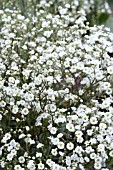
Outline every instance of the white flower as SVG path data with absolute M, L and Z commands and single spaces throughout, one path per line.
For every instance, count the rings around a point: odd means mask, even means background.
M 109 88 L 111 86 L 109 82 L 105 82 L 103 83 L 104 87 L 105 90 Z
M 0 114 L 0 122 L 2 119 L 2 114 Z
M 0 80 L 0 88 L 2 88 L 4 84 L 4 81 L 2 80 Z
M 56 110 L 56 105 L 54 104 L 50 104 L 50 110 L 53 112 L 57 111 Z
M 106 108 L 110 106 L 110 100 L 106 98 L 102 103 L 102 108 Z
M 28 90 L 29 89 L 29 85 L 26 83 L 22 85 L 22 87 L 24 90 Z
M 95 162 L 97 163 L 101 163 L 102 161 L 102 157 L 98 156 L 95 158 Z
M 90 123 L 93 125 L 97 124 L 98 121 L 96 117 L 91 117 L 90 119 Z
M 77 146 L 75 149 L 75 152 L 79 154 L 81 154 L 82 151 L 83 153 L 83 150 L 81 146 Z
M 73 150 L 74 146 L 75 145 L 71 142 L 69 142 L 68 144 L 67 142 L 66 148 L 69 150 Z
M 25 158 L 22 156 L 21 156 L 18 158 L 19 162 L 20 163 L 24 163 L 25 162 Z
M 17 155 L 17 150 L 13 149 L 12 148 L 11 153 L 13 156 L 16 155 Z
M 10 83 L 15 83 L 15 79 L 13 77 L 9 77 L 8 80 Z
M 22 170 L 21 166 L 19 165 L 15 165 L 14 170 Z
M 46 162 L 46 164 L 50 166 L 50 168 L 52 164 L 52 160 L 51 159 L 47 159 Z
M 88 136 L 92 136 L 93 132 L 93 130 L 91 129 L 89 130 L 87 130 L 87 132 Z
M 11 154 L 7 154 L 7 160 L 10 161 L 13 159 L 13 155 Z
M 25 100 L 28 101 L 29 101 L 29 102 L 34 100 L 34 95 L 31 93 L 26 93 L 25 96 Z
M 95 163 L 94 166 L 95 169 L 100 170 L 101 168 L 101 163 Z
M 57 130 L 57 128 L 55 127 L 51 127 L 50 130 L 51 135 L 52 134 L 56 134 Z
M 110 156 L 113 157 L 113 151 L 112 149 L 109 153 Z
M 111 88 L 107 88 L 106 91 L 106 92 L 108 95 L 112 94 L 112 89 Z
M 30 111 L 26 108 L 22 109 L 22 112 L 20 112 L 24 115 L 27 115 L 29 112 Z
M 73 124 L 69 123 L 66 124 L 66 129 L 68 129 L 68 131 L 73 132 L 75 131 L 75 128 Z
M 99 144 L 97 148 L 98 151 L 100 152 L 105 150 L 105 145 L 103 144 Z
M 96 154 L 94 153 L 90 153 L 90 157 L 91 159 L 95 159 L 96 158 Z
M 88 153 L 89 155 L 89 153 L 94 152 L 94 148 L 93 150 L 91 146 L 87 146 L 85 150 L 87 154 Z
M 33 160 L 29 160 L 28 165 L 27 163 L 27 168 L 30 170 L 35 170 L 36 168 Z
M 6 106 L 6 102 L 2 100 L 0 103 L 1 108 L 2 107 L 5 107 Z
M 84 117 L 82 118 L 84 122 L 87 122 L 89 120 L 88 116 L 84 115 L 86 116 L 82 116 Z
M 14 114 L 18 113 L 18 106 L 15 106 L 14 104 L 12 111 L 13 115 Z
M 66 157 L 66 165 L 70 166 L 71 164 L 71 157 L 67 156 Z
M 52 169 L 53 170 L 60 170 L 60 166 L 57 164 L 53 164 Z
M 57 138 L 62 138 L 63 136 L 62 132 L 61 134 L 60 132 L 57 136 Z
M 108 68 L 107 66 L 107 71 L 109 74 L 113 74 L 113 66 L 109 66 Z
M 38 77 L 36 77 L 34 81 L 34 82 L 36 85 L 40 85 L 42 82 L 42 80 Z
M 56 149 L 52 149 L 51 151 L 52 155 L 56 156 L 57 154 L 57 147 Z
M 38 169 L 42 169 L 41 170 L 45 168 L 43 167 L 45 167 L 43 163 L 40 162 L 38 165 Z
M 23 134 L 20 134 L 19 137 L 19 139 L 23 138 L 27 135 Z
M 75 134 L 77 137 L 81 137 L 83 135 L 82 131 L 77 130 L 75 133 Z
M 100 80 L 104 77 L 102 73 L 101 72 L 97 72 L 95 76 L 96 79 L 99 80 Z
M 82 143 L 84 141 L 83 137 L 77 137 L 77 141 L 78 143 Z
M 38 152 L 36 152 L 36 157 L 42 157 L 42 153 Z
M 45 146 L 41 143 L 38 143 L 37 146 L 37 148 L 42 148 L 40 147 Z
M 105 123 L 101 123 L 100 122 L 99 127 L 101 130 L 106 129 L 107 125 Z
M 59 149 L 64 149 L 65 144 L 64 146 L 64 144 L 65 143 L 60 141 L 57 146 Z
M 36 43 L 32 41 L 27 44 L 31 47 L 36 47 Z
M 87 157 L 84 158 L 84 159 L 87 163 L 90 162 L 90 159 Z
M 77 68 L 75 67 L 77 66 L 71 66 L 70 71 L 73 73 L 75 73 Z

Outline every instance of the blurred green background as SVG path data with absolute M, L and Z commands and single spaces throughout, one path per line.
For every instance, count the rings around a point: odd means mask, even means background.
M 110 28 L 113 33 L 113 0 L 108 0 L 108 2 L 112 11 L 112 14 L 105 24 L 107 27 L 111 27 Z

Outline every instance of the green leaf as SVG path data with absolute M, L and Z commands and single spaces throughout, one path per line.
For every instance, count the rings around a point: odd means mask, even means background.
M 47 136 L 48 138 L 48 133 L 41 133 L 39 136 L 39 141 L 45 145 L 47 146 L 48 144 L 48 140 Z
M 109 17 L 109 14 L 107 13 L 101 13 L 99 17 L 99 24 L 101 24 L 105 22 L 106 22 Z

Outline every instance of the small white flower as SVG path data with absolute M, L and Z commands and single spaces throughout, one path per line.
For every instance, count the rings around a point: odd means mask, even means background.
M 58 146 L 59 149 L 64 149 L 64 142 L 59 142 L 57 146 Z
M 107 71 L 109 74 L 113 74 L 113 66 L 109 66 L 108 68 L 107 66 Z
M 107 88 L 106 91 L 106 92 L 108 95 L 112 94 L 112 89 L 111 88 Z
M 0 88 L 2 88 L 4 84 L 4 83 L 5 82 L 0 80 Z
M 75 128 L 73 124 L 69 123 L 66 124 L 66 129 L 68 129 L 68 131 L 73 132 L 75 131 Z
M 36 85 L 40 85 L 42 82 L 42 80 L 38 77 L 36 77 L 34 81 L 34 82 Z
M 42 157 L 42 153 L 38 152 L 36 152 L 36 157 Z
M 2 100 L 0 103 L 1 108 L 2 107 L 5 107 L 6 106 L 6 102 Z
M 30 111 L 26 108 L 22 109 L 22 112 L 20 112 L 24 115 L 27 115 L 29 112 Z
M 60 170 L 60 166 L 57 164 L 53 164 L 52 169 L 53 170 Z
M 75 152 L 79 154 L 81 154 L 82 151 L 83 153 L 83 150 L 81 146 L 77 146 L 75 149 Z
M 106 129 L 107 125 L 105 123 L 101 123 L 100 122 L 99 127 L 101 130 Z
M 28 90 L 29 89 L 29 85 L 26 83 L 22 85 L 22 87 L 24 90 Z
M 105 150 L 105 145 L 103 144 L 99 144 L 97 148 L 98 151 L 100 152 Z
M 52 160 L 51 159 L 47 159 L 46 162 L 47 165 L 51 167 L 52 163 Z
M 0 122 L 2 119 L 2 114 L 0 114 Z
M 87 130 L 88 137 L 89 135 L 90 137 L 93 133 L 93 130 L 91 129 L 89 130 Z
M 71 157 L 67 156 L 66 157 L 66 165 L 70 166 L 71 164 Z
M 56 127 L 52 127 L 51 129 L 50 127 L 50 133 L 52 134 L 56 134 L 57 130 L 57 128 Z
M 40 162 L 38 165 L 38 169 L 42 169 L 41 170 L 45 168 L 43 167 L 45 167 L 43 163 Z
M 56 149 L 52 149 L 51 151 L 52 155 L 56 156 L 57 154 L 57 147 Z
M 28 165 L 27 163 L 27 168 L 30 170 L 35 170 L 36 168 L 33 160 L 29 160 Z
M 12 148 L 11 153 L 13 156 L 16 155 L 17 155 L 17 150 L 13 149 Z
M 100 80 L 104 77 L 102 73 L 101 72 L 97 72 L 99 73 L 96 73 L 95 78 L 98 80 Z
M 38 143 L 37 146 L 37 148 L 42 148 L 40 147 L 45 146 L 41 143 Z
M 90 153 L 90 157 L 91 159 L 95 159 L 96 158 L 96 154 L 94 153 Z
M 24 163 L 25 162 L 25 158 L 22 156 L 21 156 L 18 158 L 19 162 L 20 163 Z
M 100 170 L 101 168 L 101 163 L 96 163 L 95 162 L 94 167 L 96 170 Z
M 22 170 L 21 166 L 19 165 L 15 165 L 14 170 Z
M 84 158 L 84 159 L 87 163 L 90 162 L 90 159 L 87 157 Z
M 20 134 L 19 137 L 19 139 L 21 139 L 25 137 L 27 135 L 23 134 Z
M 94 125 L 98 123 L 98 121 L 96 117 L 91 117 L 90 119 L 90 123 Z
M 83 135 L 82 131 L 78 130 L 75 132 L 75 134 L 77 137 L 81 137 Z
M 57 136 L 58 138 L 62 138 L 63 136 L 62 132 L 61 134 L 60 132 Z
M 18 113 L 18 106 L 13 106 L 12 113 L 14 114 Z
M 102 103 L 102 108 L 108 108 L 110 106 L 110 102 L 108 98 L 108 101 L 106 98 Z
M 60 140 L 58 139 L 60 138 L 51 138 L 51 143 L 52 141 L 53 145 L 58 145 Z
M 84 141 L 83 137 L 77 137 L 77 141 L 78 143 L 82 143 Z
M 95 158 L 95 162 L 97 163 L 101 163 L 102 161 L 102 157 L 98 156 Z
M 112 149 L 109 153 L 110 156 L 113 157 L 113 151 Z
M 56 110 L 56 105 L 54 104 L 50 104 L 50 110 L 53 112 L 57 111 Z
M 9 77 L 8 80 L 10 83 L 15 83 L 15 79 L 13 77 Z
M 67 142 L 66 148 L 69 150 L 73 150 L 74 146 L 75 145 L 71 142 L 69 142 L 68 144 Z
M 10 161 L 13 159 L 13 155 L 11 154 L 7 154 L 7 160 Z

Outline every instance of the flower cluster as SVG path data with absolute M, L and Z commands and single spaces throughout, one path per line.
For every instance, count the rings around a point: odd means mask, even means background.
M 0 11 L 1 24 L 0 37 L 0 100 L 0 165 L 3 170 L 81 170 L 110 170 L 113 165 L 113 97 L 113 60 L 112 56 L 113 50 L 113 35 L 108 28 L 104 28 L 104 26 L 90 26 L 87 20 L 89 5 L 87 0 L 82 2 L 86 4 L 82 10 L 78 9 L 81 1 L 72 1 L 72 4 L 67 1 L 58 0 L 57 7 L 55 2 L 51 1 L 47 2 L 45 0 L 41 0 L 39 4 L 29 0 L 27 5 L 36 4 L 27 10 L 29 11 L 24 16 L 21 10 L 15 6 L 15 9 L 5 8 Z M 54 4 L 53 11 L 50 11 L 50 6 Z M 32 14 L 32 8 L 37 7 Z M 91 1 L 91 5 L 95 1 Z

